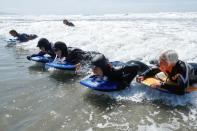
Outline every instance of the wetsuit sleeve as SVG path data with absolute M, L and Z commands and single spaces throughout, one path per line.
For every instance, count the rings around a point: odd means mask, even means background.
M 123 73 L 123 80 L 127 82 L 128 83 L 130 83 L 134 78 L 136 76 L 139 69 L 138 65 L 132 64 L 134 65 L 126 66 L 122 69 Z
M 154 76 L 155 75 L 160 72 L 161 72 L 159 68 L 157 68 L 159 67 L 151 68 L 147 70 L 139 76 L 144 76 L 145 78 Z
M 32 56 L 30 57 L 42 56 L 46 55 L 45 54 L 45 53 L 41 51 L 37 54 L 30 55 Z
M 178 74 L 176 79 L 176 83 L 171 83 L 173 84 L 169 83 L 162 83 L 161 88 L 168 90 L 170 92 L 175 93 L 173 94 L 183 95 L 185 92 L 186 87 L 187 89 L 188 83 L 189 80 L 184 80 L 183 76 L 179 74 Z
M 138 65 L 133 64 L 133 65 L 126 66 L 121 69 L 117 70 L 116 71 L 116 76 L 114 73 L 113 77 L 117 76 L 116 80 L 120 82 L 119 83 L 118 89 L 120 90 L 125 88 L 125 87 L 129 86 L 131 82 L 135 77 L 136 76 L 139 69 Z
M 48 51 L 48 54 L 52 57 L 50 58 L 54 59 L 56 55 L 55 54 L 53 50 L 49 50 L 51 51 Z

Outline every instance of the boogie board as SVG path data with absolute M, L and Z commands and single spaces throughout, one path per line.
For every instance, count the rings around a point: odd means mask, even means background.
M 36 57 L 31 57 L 30 60 L 37 62 L 43 63 L 47 63 L 52 61 L 53 59 L 48 57 L 42 56 L 34 56 Z
M 80 83 L 82 85 L 91 89 L 96 90 L 108 92 L 110 91 L 114 91 L 118 90 L 118 83 L 109 81 L 104 78 L 106 77 L 95 76 L 97 75 L 93 75 L 88 77 L 87 77 L 81 80 Z M 125 64 L 125 63 L 118 61 L 113 61 L 115 62 L 110 62 L 114 68 L 118 68 L 124 66 Z
M 80 81 L 80 84 L 85 86 L 89 88 L 94 90 L 105 91 L 113 91 L 117 90 L 118 84 L 114 82 L 111 82 L 106 80 L 102 77 L 96 76 L 97 75 L 93 75 L 87 78 L 84 78 L 84 79 Z
M 7 44 L 6 46 L 8 47 L 12 47 L 19 43 L 21 43 L 16 39 L 8 39 L 10 40 L 6 40 Z
M 61 70 L 69 70 L 74 71 L 76 68 L 76 66 L 72 64 L 65 62 L 66 63 L 62 63 L 48 62 L 50 63 L 46 63 L 45 66 L 46 67 L 48 68 L 49 67 L 55 68 Z
M 150 86 L 153 84 L 159 84 L 161 82 L 165 81 L 166 79 L 164 76 L 163 77 L 158 79 L 158 78 L 153 77 L 147 78 L 143 81 L 142 80 L 142 84 L 143 84 L 151 88 L 164 92 L 172 94 L 172 93 L 165 89 L 159 88 L 154 88 Z M 191 86 L 186 89 L 186 93 L 190 93 L 194 91 L 197 91 L 197 86 L 195 87 L 196 86 Z

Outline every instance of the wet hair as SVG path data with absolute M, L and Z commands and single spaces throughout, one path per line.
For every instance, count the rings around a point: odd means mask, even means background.
M 62 52 L 62 57 L 67 57 L 68 55 L 68 50 L 66 44 L 63 42 L 56 42 L 54 45 L 54 49 L 53 47 L 54 51 L 59 50 L 63 51 Z
M 17 30 L 10 30 L 9 33 L 12 34 L 19 34 L 15 31 Z
M 96 56 L 92 58 L 91 63 L 92 66 L 99 67 L 101 68 L 104 74 L 108 72 L 109 71 L 111 67 L 109 66 L 109 62 L 107 58 L 106 60 L 106 58 L 103 54 L 100 54 L 96 55 Z
M 38 42 L 37 47 L 42 48 L 40 47 L 44 47 L 46 51 L 50 50 L 51 48 L 51 43 L 45 38 L 41 38 Z
M 169 50 L 165 51 L 162 53 L 161 54 L 159 57 L 159 60 L 161 60 L 165 61 L 170 64 L 174 64 L 177 63 L 178 59 L 179 61 L 178 57 L 178 53 L 177 55 L 176 51 L 172 50 Z
M 68 21 L 69 20 L 65 19 L 63 21 L 64 24 L 68 23 Z

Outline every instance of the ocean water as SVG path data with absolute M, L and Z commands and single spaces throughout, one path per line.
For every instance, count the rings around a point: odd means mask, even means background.
M 149 60 L 156 58 L 161 51 L 169 49 L 175 49 L 179 54 L 180 59 L 189 62 L 197 62 L 197 12 L 183 13 L 145 13 L 123 14 L 95 16 L 84 16 L 80 15 L 70 16 L 56 16 L 58 15 L 45 16 L 0 15 L 0 99 L 0 131 L 56 131 L 75 130 L 94 131 L 107 130 L 105 131 L 124 130 L 155 131 L 162 130 L 166 131 L 181 130 L 179 131 L 197 130 L 197 91 L 183 96 L 178 96 L 164 93 L 151 89 L 145 87 L 133 81 L 128 89 L 117 92 L 103 93 L 87 89 L 79 84 L 80 79 L 85 75 L 74 76 L 66 75 L 62 73 L 48 71 L 38 66 L 33 62 L 26 60 L 26 56 L 39 51 L 36 47 L 37 41 L 42 37 L 46 37 L 52 42 L 61 41 L 65 42 L 68 46 L 78 47 L 84 50 L 94 51 L 98 51 L 105 54 L 111 60 L 119 60 L 124 62 L 130 60 L 136 59 L 148 63 Z M 23 32 L 36 34 L 40 37 L 29 42 L 11 47 L 6 47 L 6 40 L 10 38 L 8 31 L 15 28 L 18 32 Z M 73 28 L 63 25 L 62 21 L 65 17 L 70 20 L 77 26 Z

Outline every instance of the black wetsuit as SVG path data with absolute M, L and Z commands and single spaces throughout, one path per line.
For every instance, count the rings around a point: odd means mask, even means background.
M 64 23 L 65 25 L 74 27 L 75 25 L 71 22 L 67 21 L 65 22 L 64 20 Z
M 37 54 L 34 54 L 29 57 L 43 56 L 46 54 L 50 55 L 52 59 L 53 58 L 54 59 L 55 58 L 55 54 L 53 50 L 51 50 L 53 49 L 49 50 L 46 52 L 41 51 Z
M 17 39 L 18 41 L 22 42 L 26 42 L 33 39 L 37 38 L 37 35 L 32 34 L 34 35 L 30 35 L 23 33 L 22 34 L 18 34 Z
M 110 68 L 104 70 L 103 73 L 104 71 L 104 76 L 106 76 L 107 77 L 109 81 L 113 81 L 118 83 L 118 85 L 117 90 L 121 90 L 126 88 L 126 87 L 130 85 L 130 83 L 134 78 L 137 74 L 139 67 L 138 65 L 132 64 L 133 65 L 129 65 L 123 66 L 123 67 L 119 69 L 112 68 L 108 67 Z
M 90 64 L 90 62 L 92 58 L 93 57 L 98 54 L 100 54 L 100 53 L 92 51 L 84 51 L 78 48 L 70 47 L 68 47 L 68 55 L 66 59 L 67 62 L 74 64 L 76 64 L 80 62 L 82 64 Z
M 168 77 L 168 81 L 169 80 L 174 83 L 173 84 L 167 83 L 169 82 L 164 82 L 161 84 L 161 88 L 163 88 L 175 94 L 182 95 L 185 93 L 185 89 L 190 85 L 197 83 L 197 64 L 193 63 L 186 63 L 180 60 L 179 60 L 172 69 L 171 73 L 167 73 Z M 146 71 L 142 74 L 142 76 L 149 77 L 153 76 L 160 72 L 161 72 L 159 68 L 153 68 Z
M 69 22 L 67 23 L 66 24 L 66 25 L 74 27 L 75 25 L 73 23 Z

